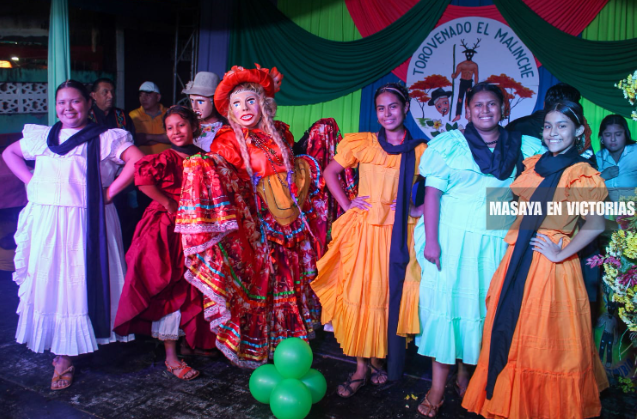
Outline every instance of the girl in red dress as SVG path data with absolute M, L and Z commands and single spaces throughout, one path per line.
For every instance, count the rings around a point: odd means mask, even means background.
M 176 342 L 180 336 L 185 336 L 185 341 L 190 348 L 214 349 L 215 337 L 203 318 L 203 298 L 200 292 L 184 279 L 185 267 L 180 235 L 174 231 L 182 184 L 184 160 L 201 150 L 193 145 L 193 138 L 199 136 L 199 126 L 195 114 L 189 109 L 176 105 L 167 110 L 164 120 L 167 135 L 173 147 L 158 154 L 146 156 L 135 165 L 135 183 L 141 191 L 153 199 L 137 226 L 131 247 L 126 256 L 128 271 L 114 327 L 120 333 L 143 333 L 164 341 L 166 353 L 166 366 L 169 372 L 184 380 L 190 380 L 198 376 L 199 372 L 193 369 L 177 358 Z

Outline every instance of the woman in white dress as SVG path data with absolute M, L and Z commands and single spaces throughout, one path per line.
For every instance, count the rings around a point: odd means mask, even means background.
M 97 345 L 133 338 L 116 336 L 112 331 L 119 299 L 124 282 L 125 268 L 120 224 L 111 199 L 132 181 L 134 165 L 143 155 L 133 144 L 130 134 L 122 129 L 107 129 L 88 121 L 91 100 L 84 84 L 70 80 L 61 84 L 56 91 L 56 112 L 60 121 L 53 126 L 25 125 L 22 140 L 10 145 L 2 155 L 12 172 L 27 185 L 28 204 L 21 212 L 15 239 L 18 246 L 16 250 L 14 280 L 19 286 L 18 326 L 15 339 L 38 354 L 50 349 L 56 356 L 53 362 L 55 368 L 51 390 L 61 390 L 72 385 L 74 369 L 70 356 L 97 351 Z M 35 170 L 32 174 L 24 160 L 36 160 Z M 121 165 L 125 165 L 119 177 L 114 176 Z

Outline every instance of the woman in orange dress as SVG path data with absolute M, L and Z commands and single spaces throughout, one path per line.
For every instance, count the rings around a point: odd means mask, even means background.
M 577 103 L 562 101 L 547 109 L 542 137 L 550 152 L 524 160 L 526 169 L 511 186 L 512 191 L 523 201 L 541 202 L 543 216 L 531 215 L 519 216 L 504 240 L 511 245 L 494 276 L 487 297 L 487 313 L 479 362 L 463 400 L 463 408 L 490 418 L 590 418 L 600 415 L 599 392 L 609 386 L 593 342 L 590 309 L 577 252 L 604 230 L 604 217 L 599 214 L 589 214 L 583 227 L 574 234 L 579 215 L 569 210 L 568 203 L 601 202 L 608 194 L 603 179 L 577 151 L 584 131 L 582 107 Z M 562 213 L 547 214 L 547 202 L 561 203 Z
M 367 381 L 370 365 L 373 372 L 371 382 L 375 385 L 383 384 L 388 378 L 382 364 L 387 356 L 393 357 L 389 365 L 389 378 L 395 380 L 402 376 L 405 342 L 397 333 L 418 333 L 418 291 L 420 271 L 413 247 L 413 235 L 416 219 L 409 216 L 411 189 L 415 179 L 415 170 L 426 147 L 424 140 L 413 139 L 402 123 L 409 109 L 409 95 L 405 87 L 393 82 L 378 89 L 375 96 L 376 111 L 381 128 L 378 134 L 368 132 L 348 134 L 338 146 L 337 154 L 324 173 L 326 183 L 339 204 L 346 212 L 333 224 L 332 238 L 325 256 L 318 261 L 318 277 L 311 285 L 319 298 L 323 309 L 322 323 L 332 322 L 335 336 L 346 355 L 356 357 L 358 367 L 338 389 L 338 395 L 345 398 L 353 396 Z M 359 171 L 359 195 L 350 201 L 337 176 L 346 169 L 357 166 Z M 401 245 L 404 249 L 404 264 L 397 263 L 395 255 L 399 253 Z M 402 301 L 402 324 L 398 324 L 402 294 L 409 297 Z M 394 308 L 390 302 L 394 298 Z

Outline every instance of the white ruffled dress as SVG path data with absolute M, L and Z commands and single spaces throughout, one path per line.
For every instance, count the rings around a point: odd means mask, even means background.
M 85 273 L 86 222 L 87 218 L 86 191 L 86 166 L 87 144 L 80 145 L 64 156 L 53 153 L 47 146 L 47 136 L 51 127 L 35 125 L 25 125 L 20 145 L 24 159 L 36 161 L 35 172 L 27 187 L 28 204 L 20 213 L 15 239 L 17 243 L 14 280 L 19 286 L 20 301 L 17 312 L 19 316 L 16 339 L 20 343 L 26 343 L 30 350 L 41 353 L 48 349 L 55 354 L 72 356 L 95 351 L 98 344 L 132 340 L 134 336 L 121 337 L 111 333 L 110 338 L 96 339 L 88 312 Z M 125 277 L 125 266 L 120 224 L 113 203 L 105 206 L 110 277 L 111 323 L 112 329 Z M 119 156 L 133 144 L 129 132 L 119 129 L 112 129 L 101 134 L 101 159 L 100 168 L 103 187 L 112 184 L 119 166 L 124 163 Z M 61 129 L 60 145 L 78 131 L 74 129 Z

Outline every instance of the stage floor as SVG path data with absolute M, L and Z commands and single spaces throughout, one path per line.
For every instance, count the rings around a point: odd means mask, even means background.
M 248 389 L 250 371 L 234 367 L 221 356 L 215 359 L 189 358 L 188 363 L 201 371 L 201 376 L 190 382 L 182 382 L 165 371 L 163 346 L 151 339 L 142 338 L 130 343 L 119 343 L 103 346 L 98 352 L 77 358 L 75 362 L 77 370 L 74 384 L 67 390 L 55 392 L 49 389 L 52 372 L 52 353 L 35 354 L 15 342 L 17 287 L 6 272 L 0 272 L 0 295 L 5 296 L 0 307 L 0 357 L 3 369 L 0 375 L 0 418 L 28 418 L 151 418 L 155 419 L 172 418 L 272 418 L 269 406 L 258 403 L 251 396 Z M 314 406 L 308 418 L 358 419 L 363 418 L 417 418 L 416 406 L 430 385 L 430 365 L 425 358 L 409 353 L 409 374 L 400 383 L 384 387 L 366 386 L 352 399 L 341 399 L 335 392 L 337 387 L 355 367 L 345 359 L 331 333 L 320 332 L 312 344 L 314 352 L 314 367 L 324 374 L 328 383 L 328 392 L 325 398 Z M 626 395 L 615 389 L 605 391 L 602 397 L 604 409 L 601 418 L 614 419 L 635 418 L 637 413 L 637 394 Z M 478 418 L 461 408 L 459 398 L 449 384 L 445 404 L 440 413 L 440 418 Z

